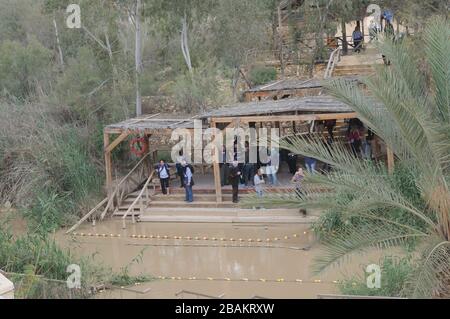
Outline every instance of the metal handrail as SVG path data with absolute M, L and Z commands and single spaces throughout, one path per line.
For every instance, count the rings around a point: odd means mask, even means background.
M 144 210 L 142 199 L 145 190 L 146 194 L 147 200 L 147 204 L 149 200 L 148 186 L 150 182 L 153 178 L 155 172 L 153 171 L 148 178 L 142 189 L 139 194 L 122 217 L 123 225 L 123 229 L 127 228 L 126 227 L 125 219 L 138 202 L 140 202 L 141 208 L 140 206 L 141 211 L 141 215 L 143 212 L 143 208 Z M 131 216 L 132 216 L 132 222 L 135 223 L 135 216 L 134 211 Z
M 333 51 L 330 56 L 330 58 L 328 62 L 327 67 L 325 71 L 324 79 L 327 79 L 331 77 L 333 73 L 334 69 L 336 65 L 340 60 L 340 58 L 341 48 L 339 47 Z M 337 56 L 337 60 L 336 58 Z

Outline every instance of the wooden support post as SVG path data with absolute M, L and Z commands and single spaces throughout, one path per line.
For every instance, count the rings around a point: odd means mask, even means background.
M 388 170 L 389 174 L 393 174 L 394 170 L 394 154 L 391 148 L 389 147 L 387 147 L 387 162 Z
M 110 144 L 110 136 L 108 132 L 104 132 L 104 139 L 105 159 L 105 164 L 106 182 L 106 186 L 108 197 L 110 196 L 112 189 L 112 167 L 111 156 L 111 152 L 107 150 Z
M 219 157 L 219 152 L 221 152 L 221 150 L 215 150 L 213 156 L 213 169 L 215 185 L 216 199 L 217 204 L 222 202 L 222 197 L 221 178 L 220 174 Z M 211 122 L 211 128 L 217 128 L 216 123 L 213 119 Z
M 124 139 L 128 137 L 129 133 L 126 131 L 125 131 L 121 133 L 113 142 L 108 145 L 108 147 L 105 147 L 105 152 L 107 152 L 111 153 L 115 147 L 117 147 Z

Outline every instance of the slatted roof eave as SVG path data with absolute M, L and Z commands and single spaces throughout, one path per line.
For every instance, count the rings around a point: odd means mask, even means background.
M 329 96 L 310 96 L 312 97 L 296 98 L 273 101 L 272 100 L 266 101 L 250 102 L 231 105 L 203 114 L 201 117 L 205 119 L 220 117 L 258 116 L 268 115 L 283 114 L 294 112 L 306 114 L 313 113 L 349 113 L 354 111 L 349 106 Z
M 118 123 L 107 125 L 104 129 L 105 132 L 110 133 L 119 133 L 125 131 L 146 132 L 166 130 L 181 128 L 182 129 L 194 129 L 194 120 L 198 118 L 198 116 L 188 117 L 188 116 L 169 114 L 162 114 L 158 113 L 153 115 L 147 115 L 128 119 Z

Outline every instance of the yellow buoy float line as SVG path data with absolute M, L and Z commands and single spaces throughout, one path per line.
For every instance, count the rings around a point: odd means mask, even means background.
M 111 238 L 122 238 L 127 237 L 135 239 L 147 239 L 180 240 L 197 241 L 201 240 L 206 241 L 215 241 L 246 242 L 274 242 L 282 240 L 278 237 L 262 239 L 260 238 L 246 238 L 248 239 L 240 238 L 227 238 L 221 237 L 221 238 L 202 236 L 197 236 L 193 237 L 189 236 L 180 236 L 158 235 L 132 234 L 127 236 L 123 236 L 120 234 L 107 234 L 75 232 L 71 234 L 74 236 L 81 237 Z M 292 235 L 280 236 L 286 240 L 300 237 L 300 234 L 294 234 Z M 307 235 L 310 231 L 306 231 L 302 235 Z
M 227 278 L 216 278 L 212 277 L 200 278 L 195 277 L 163 276 L 159 276 L 155 278 L 162 280 L 183 281 L 189 280 L 187 281 L 216 281 L 239 282 L 248 282 L 281 283 L 289 283 L 312 284 L 338 284 L 341 282 L 337 280 L 329 281 L 325 281 L 320 279 L 310 280 L 296 279 L 290 280 L 283 278 L 270 279 L 264 278 L 255 279 L 243 278 L 236 278 L 234 279 L 226 277 Z M 356 285 L 356 283 L 352 283 L 352 285 Z

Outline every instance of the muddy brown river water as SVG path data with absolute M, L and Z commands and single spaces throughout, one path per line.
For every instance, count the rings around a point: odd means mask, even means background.
M 119 220 L 111 220 L 97 224 L 94 228 L 88 223 L 76 230 L 76 235 L 67 236 L 62 233 L 57 233 L 57 240 L 64 246 L 69 247 L 78 255 L 89 256 L 96 253 L 95 260 L 117 271 L 128 266 L 130 275 L 144 274 L 159 278 L 149 283 L 105 291 L 97 298 L 203 298 L 203 295 L 227 298 L 250 298 L 254 297 L 277 298 L 316 298 L 320 294 L 336 294 L 338 290 L 335 281 L 357 272 L 362 275 L 362 267 L 371 261 L 376 262 L 380 256 L 377 252 L 369 257 L 355 258 L 349 267 L 334 269 L 315 277 L 311 275 L 311 266 L 313 258 L 320 252 L 320 246 L 306 225 L 260 225 L 238 224 L 213 224 L 147 223 L 129 224 L 126 230 L 122 230 Z

